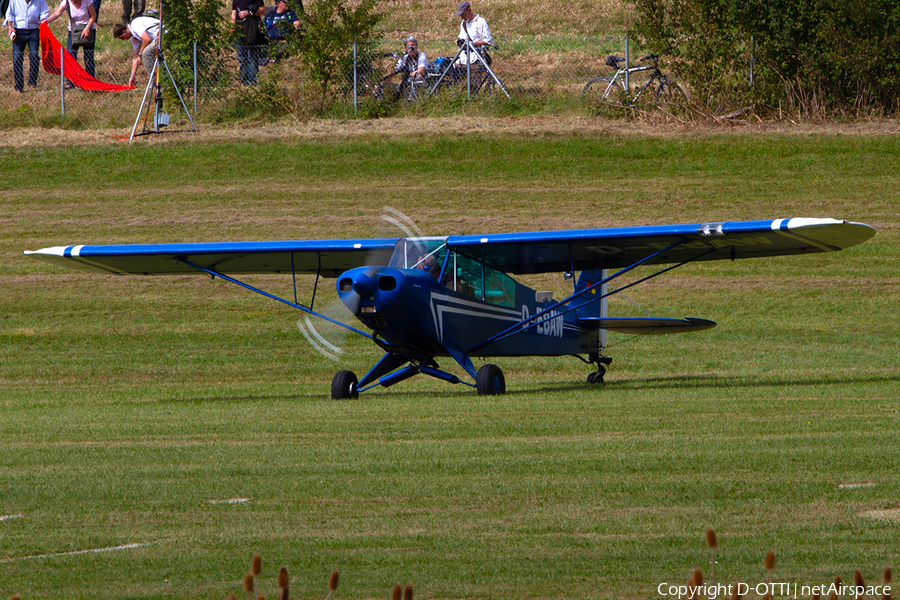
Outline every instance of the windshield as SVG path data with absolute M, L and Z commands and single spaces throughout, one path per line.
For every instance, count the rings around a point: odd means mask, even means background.
M 429 271 L 437 277 L 443 264 L 447 253 L 446 238 L 441 237 L 433 238 L 404 238 L 398 241 L 388 264 L 389 267 L 400 269 L 416 269 Z

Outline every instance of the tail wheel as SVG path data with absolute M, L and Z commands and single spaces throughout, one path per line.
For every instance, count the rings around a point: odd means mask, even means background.
M 598 370 L 589 374 L 587 377 L 587 384 L 600 384 L 604 382 L 603 378 L 606 372 L 606 368 L 602 364 L 598 364 Z
M 354 399 L 358 398 L 358 380 L 356 376 L 352 371 L 346 370 L 342 370 L 333 377 L 331 387 L 331 399 Z
M 497 366 L 493 364 L 485 364 L 478 370 L 476 380 L 476 388 L 479 395 L 500 395 L 505 393 L 505 380 L 501 369 Z

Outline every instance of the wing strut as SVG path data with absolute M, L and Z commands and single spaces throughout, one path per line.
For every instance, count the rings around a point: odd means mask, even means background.
M 272 299 L 297 309 L 359 334 L 369 339 L 373 339 L 372 335 L 346 324 L 317 312 L 298 303 L 290 301 L 264 291 L 251 285 L 221 273 L 203 267 L 179 258 L 175 258 L 176 261 L 195 269 L 208 274 L 222 279 L 254 292 L 265 297 Z
M 587 304 L 593 303 L 632 287 L 701 258 L 715 251 L 714 249 L 661 270 L 653 274 L 633 282 L 627 285 L 591 299 L 585 304 L 570 307 L 561 311 L 559 307 L 582 295 L 586 294 L 648 261 L 658 255 L 668 251 L 677 246 L 686 243 L 686 240 L 681 240 L 660 251 L 642 259 L 608 277 L 597 282 L 551 306 L 491 337 L 470 349 L 465 354 L 469 354 L 483 347 L 525 331 L 540 324 L 540 317 L 552 310 L 556 310 L 556 316 L 561 316 L 579 309 Z

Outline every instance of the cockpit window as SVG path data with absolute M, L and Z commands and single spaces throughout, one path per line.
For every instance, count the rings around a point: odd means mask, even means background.
M 516 307 L 516 291 L 515 282 L 505 273 L 482 262 L 453 251 L 444 272 L 452 276 L 445 275 L 446 285 L 452 289 L 496 305 L 511 307 Z

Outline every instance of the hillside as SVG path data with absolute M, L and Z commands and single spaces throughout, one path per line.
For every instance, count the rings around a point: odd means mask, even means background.
M 499 37 L 527 35 L 562 36 L 590 36 L 617 35 L 626 31 L 633 21 L 633 12 L 629 3 L 613 2 L 609 0 L 575 0 L 569 3 L 550 3 L 537 0 L 472 0 L 472 9 L 487 19 L 494 35 Z M 387 16 L 381 27 L 387 38 L 398 37 L 411 33 L 425 39 L 440 38 L 454 36 L 459 26 L 459 20 L 455 15 L 456 2 L 452 0 L 387 0 L 379 4 Z

